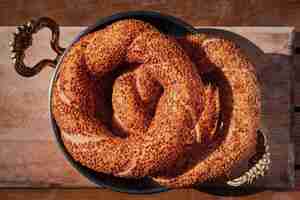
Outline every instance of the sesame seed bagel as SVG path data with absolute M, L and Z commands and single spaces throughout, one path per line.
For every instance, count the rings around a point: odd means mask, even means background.
M 124 20 L 115 23 L 101 30 L 84 37 L 72 47 L 63 59 L 61 69 L 53 93 L 53 113 L 62 133 L 62 138 L 67 149 L 73 157 L 84 165 L 96 171 L 123 177 L 141 177 L 165 171 L 184 155 L 187 146 L 196 141 L 196 135 L 191 133 L 200 117 L 203 110 L 204 94 L 204 89 L 202 81 L 190 59 L 180 46 L 148 24 L 137 20 Z M 104 98 L 100 98 L 104 94 L 103 86 L 98 86 L 114 71 L 125 66 L 123 65 L 139 65 L 135 69 L 124 73 L 113 82 L 112 101 L 113 111 L 111 115 L 104 116 L 99 114 L 107 105 Z M 164 90 L 157 94 L 159 98 L 149 99 L 148 88 L 155 84 Z M 124 133 L 122 137 L 115 133 L 114 129 Z M 148 83 L 142 84 L 147 76 L 151 77 Z M 147 107 L 155 104 L 155 112 Z M 103 122 L 113 121 L 110 125 Z
M 70 48 L 63 58 L 57 80 L 54 84 L 52 98 L 52 109 L 54 117 L 61 131 L 61 137 L 66 148 L 74 159 L 90 169 L 119 177 L 132 178 L 151 177 L 160 184 L 171 188 L 178 187 L 185 187 L 227 174 L 240 162 L 249 157 L 256 144 L 256 132 L 259 123 L 260 105 L 259 90 L 254 67 L 232 42 L 203 35 L 188 36 L 175 39 L 163 34 L 150 24 L 137 20 L 129 19 L 115 22 L 102 29 L 84 36 Z

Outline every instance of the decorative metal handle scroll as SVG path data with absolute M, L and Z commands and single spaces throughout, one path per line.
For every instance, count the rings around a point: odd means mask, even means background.
M 18 27 L 17 28 L 15 33 L 13 33 L 13 40 L 8 44 L 10 45 L 12 54 L 11 57 L 15 67 L 15 70 L 21 75 L 25 77 L 30 77 L 38 74 L 41 70 L 47 66 L 55 67 L 60 57 L 65 49 L 59 46 L 58 42 L 59 40 L 59 27 L 57 23 L 51 19 L 46 17 L 43 17 L 36 20 L 32 20 L 25 24 Z M 32 36 L 45 26 L 50 29 L 52 33 L 50 44 L 52 49 L 56 52 L 57 56 L 54 60 L 46 59 L 42 60 L 32 67 L 26 66 L 24 62 L 25 54 L 25 50 L 29 48 L 32 44 L 33 37 Z
M 232 180 L 228 181 L 227 184 L 231 186 L 236 187 L 241 186 L 245 184 L 251 184 L 257 179 L 261 176 L 264 176 L 267 171 L 269 170 L 271 162 L 269 148 L 269 146 L 267 142 L 267 137 L 265 133 L 261 131 L 257 131 L 263 136 L 264 142 L 264 151 L 262 155 L 259 160 L 257 160 L 255 164 L 247 171 L 241 176 Z

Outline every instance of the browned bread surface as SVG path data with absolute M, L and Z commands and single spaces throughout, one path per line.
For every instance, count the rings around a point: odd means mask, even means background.
M 256 131 L 259 123 L 260 107 L 260 94 L 254 67 L 233 42 L 201 35 L 188 36 L 175 40 L 161 33 L 149 24 L 138 20 L 121 20 L 100 30 L 85 36 L 75 43 L 63 59 L 58 78 L 54 85 L 52 100 L 53 114 L 60 128 L 64 144 L 75 160 L 96 171 L 128 178 L 138 178 L 150 175 L 156 181 L 168 187 L 185 187 L 227 174 L 236 165 L 251 154 L 256 144 Z

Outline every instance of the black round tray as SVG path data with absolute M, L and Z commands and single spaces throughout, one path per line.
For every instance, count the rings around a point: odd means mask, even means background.
M 74 168 L 75 168 L 84 176 L 97 185 L 106 187 L 111 189 L 115 191 L 128 193 L 141 194 L 162 192 L 168 190 L 168 188 L 163 187 L 153 181 L 149 178 L 135 179 L 128 179 L 116 177 L 102 173 L 97 172 L 90 169 L 86 167 L 75 161 L 72 157 L 67 151 L 61 138 L 60 130 L 52 114 L 51 105 L 51 99 L 53 84 L 57 77 L 59 70 L 60 63 L 64 56 L 69 50 L 73 43 L 77 42 L 82 36 L 87 34 L 98 30 L 103 28 L 108 25 L 116 21 L 123 19 L 137 19 L 145 21 L 151 24 L 157 28 L 162 32 L 169 35 L 178 36 L 184 35 L 190 33 L 194 33 L 198 31 L 190 25 L 174 17 L 162 14 L 157 12 L 143 11 L 134 11 L 130 12 L 125 12 L 116 14 L 102 19 L 98 21 L 93 25 L 82 31 L 73 41 L 65 51 L 57 65 L 52 79 L 50 84 L 49 91 L 49 99 L 50 119 L 58 144 L 64 155 Z

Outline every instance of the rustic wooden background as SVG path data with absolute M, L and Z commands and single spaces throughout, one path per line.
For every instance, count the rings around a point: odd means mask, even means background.
M 116 12 L 132 10 L 152 10 L 159 11 L 179 17 L 193 25 L 210 26 L 239 26 L 244 25 L 257 26 L 287 25 L 296 27 L 296 31 L 300 31 L 300 1 L 294 0 L 278 1 L 280 0 L 267 0 L 263 1 L 257 0 L 243 1 L 235 0 L 231 1 L 227 0 L 209 1 L 200 0 L 182 1 L 152 0 L 117 0 L 113 1 L 103 0 L 80 0 L 76 1 L 68 0 L 54 0 L 50 1 L 30 0 L 0 0 L 0 26 L 13 26 L 18 25 L 32 18 L 43 16 L 48 16 L 54 19 L 63 25 L 71 26 L 88 25 L 92 24 L 99 18 L 110 15 Z M 104 190 L 93 190 L 89 189 L 73 190 L 50 189 L 44 190 L 28 190 L 20 189 L 16 190 L 4 189 L 0 189 L 0 195 L 1 199 L 23 199 L 24 196 L 30 199 L 56 199 L 58 196 L 67 199 L 106 198 L 117 199 L 140 199 L 140 196 L 129 196 Z M 146 199 L 197 199 L 201 198 L 216 199 L 214 198 L 222 199 L 227 197 L 216 197 L 208 194 L 193 190 L 186 190 L 182 191 L 172 191 L 164 194 L 142 197 Z M 292 191 L 278 192 L 270 191 L 266 191 L 244 197 L 246 199 L 300 199 L 300 191 L 296 192 L 299 187 Z M 296 105 L 300 105 L 300 56 L 296 55 L 294 61 L 295 65 L 294 101 Z M 300 114 L 296 113 L 294 115 L 295 119 L 293 123 L 293 135 L 296 147 L 300 144 L 300 140 L 298 140 L 300 124 Z M 300 150 L 296 149 L 296 169 L 300 169 Z M 37 125 L 36 136 L 40 138 L 38 134 L 39 128 L 44 125 Z M 300 46 L 300 42 L 296 41 L 296 47 Z M 12 147 L 17 144 L 11 144 L 6 148 Z M 35 159 L 34 154 L 30 154 L 33 160 Z M 44 77 L 46 78 L 49 71 L 45 73 Z M 47 117 L 44 112 L 41 117 Z M 43 173 L 43 169 L 36 168 Z M 300 111 L 299 106 L 295 111 Z M 295 177 L 300 177 L 298 172 Z M 26 97 L 30 103 L 30 97 Z M 48 147 L 44 146 L 46 152 Z M 27 152 L 20 151 L 20 154 Z M 43 142 L 39 144 L 43 147 Z M 54 153 L 49 152 L 50 156 Z M 33 123 L 36 120 L 32 118 Z M 14 114 L 10 117 L 14 118 Z M 235 193 L 230 194 L 235 196 Z M 294 51 L 299 52 L 297 49 Z
M 114 0 L 55 0 L 48 1 L 33 0 L 0 0 L 0 6 L 1 10 L 0 15 L 0 25 L 15 25 L 20 23 L 33 17 L 44 16 L 48 16 L 53 18 L 58 21 L 63 25 L 89 25 L 99 18 L 110 15 L 116 12 L 132 10 L 156 10 L 182 18 L 189 23 L 196 25 L 219 25 L 217 26 L 229 25 L 233 26 L 248 25 L 254 26 L 284 25 L 300 27 L 299 13 L 300 3 L 298 0 L 242 0 L 217 0 L 213 1 L 201 0 Z

